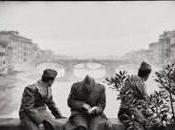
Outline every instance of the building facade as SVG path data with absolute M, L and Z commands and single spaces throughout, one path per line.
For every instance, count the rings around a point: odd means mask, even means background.
M 6 43 L 2 42 L 0 42 L 0 70 L 1 74 L 6 74 L 7 72 L 7 67 L 6 54 L 6 48 L 5 50 L 6 46 Z
M 56 59 L 56 55 L 50 50 L 39 50 L 37 53 L 36 58 L 34 63 L 37 65 L 43 62 L 51 62 L 55 60 Z
M 5 53 L 5 58 L 7 65 L 9 69 L 12 69 L 16 67 L 29 62 L 34 58 L 36 49 L 38 49 L 37 46 L 37 44 L 33 44 L 32 40 L 24 37 L 20 36 L 18 32 L 14 31 L 1 31 L 0 34 L 0 42 L 5 44 L 4 50 L 3 50 Z
M 164 31 L 163 34 L 159 35 L 159 37 L 158 42 L 152 43 L 149 45 L 149 50 L 153 51 L 152 52 L 152 54 L 154 58 L 155 63 L 164 65 L 165 64 L 169 63 L 167 62 L 175 61 L 175 55 L 174 57 L 175 53 L 175 30 L 171 31 Z
M 164 31 L 163 34 L 159 35 L 158 41 L 150 43 L 148 49 L 144 49 L 136 51 L 133 51 L 128 53 L 121 58 L 126 59 L 132 63 L 137 64 L 144 60 L 147 61 L 152 64 L 156 66 L 160 67 L 170 62 L 174 62 L 175 64 L 175 30 L 171 31 Z

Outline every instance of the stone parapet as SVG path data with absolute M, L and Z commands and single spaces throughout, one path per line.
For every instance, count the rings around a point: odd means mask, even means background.
M 17 118 L 0 118 L 0 130 L 20 130 L 20 120 Z M 116 121 L 118 120 L 113 119 L 108 119 L 112 122 L 113 126 L 113 129 L 111 130 L 124 130 L 124 128 L 123 124 L 122 124 L 118 122 Z M 61 119 L 59 119 L 55 122 L 57 122 L 56 125 L 56 129 L 59 130 L 61 129 L 62 125 L 66 123 L 67 119 L 65 118 Z

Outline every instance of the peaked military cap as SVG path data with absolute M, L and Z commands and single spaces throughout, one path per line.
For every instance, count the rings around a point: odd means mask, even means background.
M 139 69 L 144 71 L 148 70 L 151 71 L 151 65 L 150 65 L 144 61 L 141 63 L 141 64 Z
M 57 71 L 56 71 L 52 69 L 45 69 L 43 72 L 43 77 L 47 79 L 54 79 L 57 75 Z

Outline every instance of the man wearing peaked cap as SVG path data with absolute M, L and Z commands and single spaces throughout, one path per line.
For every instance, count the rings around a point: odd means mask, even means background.
M 42 77 L 40 80 L 33 84 L 26 87 L 25 88 L 22 96 L 20 109 L 19 111 L 19 115 L 21 123 L 22 128 L 25 130 L 38 130 L 43 128 L 48 129 L 54 130 L 55 125 L 55 118 L 54 120 L 53 115 L 56 119 L 58 119 L 63 117 L 62 115 L 56 106 L 52 96 L 52 91 L 51 87 L 53 83 L 56 76 L 57 76 L 57 72 L 55 70 L 51 69 L 47 69 L 43 71 Z M 47 111 L 46 106 L 49 108 L 53 116 L 51 116 L 49 112 Z
M 131 75 L 127 77 L 124 83 L 124 85 L 121 89 L 120 93 L 121 99 L 121 103 L 120 108 L 118 113 L 118 117 L 121 122 L 125 125 L 126 129 L 127 130 L 145 130 L 146 122 L 146 118 L 142 112 L 144 107 L 147 106 L 148 102 L 149 102 L 149 98 L 145 88 L 145 82 L 148 78 L 151 72 L 151 66 L 147 63 L 144 60 L 140 65 L 139 69 L 138 70 L 138 74 L 136 75 Z M 136 121 L 134 122 L 133 121 L 132 122 L 133 116 Z M 134 125 L 132 124 L 134 123 Z

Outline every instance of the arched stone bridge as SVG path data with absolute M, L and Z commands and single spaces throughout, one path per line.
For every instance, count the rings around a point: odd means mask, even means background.
M 75 78 L 74 71 L 75 70 L 77 65 L 84 64 L 85 64 L 84 68 L 88 67 L 85 65 L 89 63 L 95 64 L 97 64 L 101 65 L 101 69 L 104 69 L 106 73 L 105 74 L 103 78 L 105 77 L 112 76 L 115 74 L 116 68 L 117 68 L 121 65 L 128 64 L 128 61 L 122 60 L 112 60 L 104 59 L 106 60 L 100 59 L 61 59 L 57 60 L 49 60 L 39 61 L 34 65 L 37 67 L 41 66 L 41 65 L 46 63 L 50 64 L 54 64 L 59 67 L 64 69 L 64 76 L 61 78 L 69 80 L 73 78 Z

